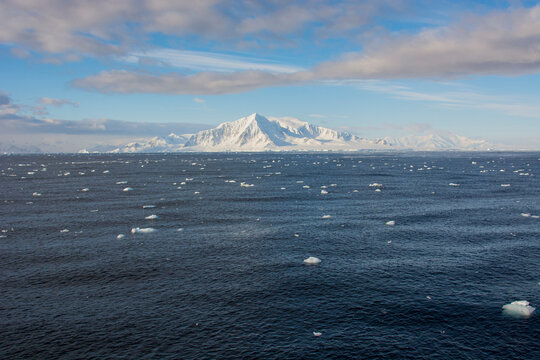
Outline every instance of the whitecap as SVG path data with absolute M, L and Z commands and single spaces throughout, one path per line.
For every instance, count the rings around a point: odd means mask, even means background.
M 320 263 L 322 261 L 319 258 L 310 256 L 306 259 L 303 260 L 304 263 L 310 265 L 316 265 Z

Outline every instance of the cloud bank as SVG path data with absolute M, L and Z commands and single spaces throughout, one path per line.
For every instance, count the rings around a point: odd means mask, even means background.
M 483 16 L 469 17 L 456 24 L 445 27 L 425 30 L 415 35 L 399 35 L 366 45 L 365 52 L 347 55 L 340 59 L 322 63 L 309 70 L 286 73 L 256 70 L 230 72 L 226 74 L 210 71 L 187 75 L 178 73 L 154 74 L 123 70 L 104 71 L 95 75 L 76 80 L 72 83 L 75 87 L 102 92 L 125 93 L 162 93 L 208 95 L 242 92 L 264 87 L 297 84 L 317 81 L 357 79 L 451 78 L 475 75 L 519 75 L 540 72 L 540 5 L 530 8 L 520 8 L 505 12 L 499 11 Z

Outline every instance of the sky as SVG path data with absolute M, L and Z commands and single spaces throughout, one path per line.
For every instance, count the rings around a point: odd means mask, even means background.
M 135 137 L 163 135 L 167 132 L 191 133 L 257 112 L 269 116 L 291 116 L 318 125 L 351 132 L 369 138 L 440 132 L 450 132 L 519 149 L 540 149 L 540 3 L 536 1 L 428 1 L 390 0 L 364 1 L 310 0 L 194 0 L 1 0 L 0 9 L 0 146 L 36 147 L 46 151 L 74 151 L 88 144 L 126 141 Z

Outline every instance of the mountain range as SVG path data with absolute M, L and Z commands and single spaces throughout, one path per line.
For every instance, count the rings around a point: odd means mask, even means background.
M 346 151 L 369 150 L 416 150 L 431 151 L 452 150 L 483 151 L 492 149 L 494 146 L 483 140 L 476 140 L 453 134 L 438 134 L 434 133 L 396 138 L 387 137 L 375 139 L 363 138 L 346 132 L 313 125 L 295 118 L 285 117 L 280 118 L 268 117 L 255 113 L 235 121 L 222 123 L 215 128 L 201 131 L 195 134 L 187 134 L 177 135 L 172 133 L 164 137 L 154 137 L 131 142 L 118 146 L 102 146 L 81 150 L 81 152 L 102 152 L 123 153 L 146 152 L 212 152 L 237 151 L 241 152 L 280 151 Z

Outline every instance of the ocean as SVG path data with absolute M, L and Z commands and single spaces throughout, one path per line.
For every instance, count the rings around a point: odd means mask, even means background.
M 56 155 L 13 155 L 0 157 L 0 359 L 392 359 L 540 359 L 540 309 L 528 317 L 508 316 L 501 307 L 516 300 L 528 300 L 532 306 L 540 307 L 540 153 L 365 153 L 348 154 L 242 153 Z M 310 256 L 321 259 L 317 266 L 303 263 Z

